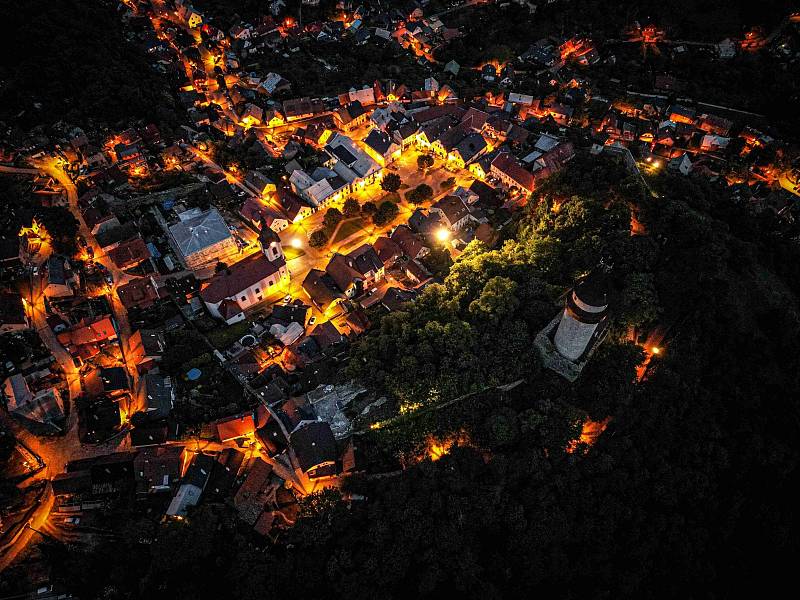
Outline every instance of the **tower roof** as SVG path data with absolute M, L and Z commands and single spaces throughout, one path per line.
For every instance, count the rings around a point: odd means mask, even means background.
M 590 273 L 580 280 L 574 289 L 574 293 L 578 300 L 587 305 L 600 308 L 608 305 L 608 296 L 609 290 L 608 279 L 608 275 L 605 269 L 598 267 L 593 269 Z

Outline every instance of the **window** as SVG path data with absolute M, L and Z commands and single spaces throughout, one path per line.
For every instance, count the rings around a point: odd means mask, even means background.
M 259 295 L 258 297 L 257 295 L 257 299 L 259 302 L 263 300 L 263 297 Z
M 246 299 L 246 296 L 242 296 L 241 299 L 241 301 L 246 301 L 247 297 Z
M 260 289 L 259 288 L 255 288 L 255 292 L 256 294 L 260 293 Z
M 269 284 L 271 288 L 274 284 L 274 281 L 271 280 L 269 283 Z

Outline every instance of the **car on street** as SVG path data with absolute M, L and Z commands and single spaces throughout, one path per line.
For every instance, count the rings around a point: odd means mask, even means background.
M 291 295 L 286 295 L 283 299 L 283 304 L 288 304 L 290 303 L 292 299 Z
M 313 316 L 309 319 L 308 324 L 310 327 L 316 323 L 316 316 Z
M 71 525 L 75 526 L 79 524 L 81 520 L 80 517 L 66 517 L 64 520 L 64 524 L 67 525 Z

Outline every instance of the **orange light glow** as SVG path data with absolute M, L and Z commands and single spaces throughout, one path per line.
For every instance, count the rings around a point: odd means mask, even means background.
M 583 443 L 584 453 L 588 452 L 589 447 L 591 447 L 605 430 L 610 422 L 611 417 L 607 417 L 601 421 L 594 421 L 588 418 L 583 422 L 582 429 L 580 436 L 569 443 L 566 449 L 566 453 L 574 453 Z

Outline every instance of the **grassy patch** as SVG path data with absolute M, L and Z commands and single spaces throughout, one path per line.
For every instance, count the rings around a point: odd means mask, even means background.
M 350 221 L 343 222 L 336 235 L 331 241 L 331 243 L 338 243 L 355 233 L 361 230 L 364 226 L 364 220 L 361 218 L 357 218 Z
M 221 325 L 208 333 L 207 336 L 210 342 L 218 349 L 223 350 L 241 338 L 251 326 L 250 320 L 246 319 L 237 323 L 227 326 Z

